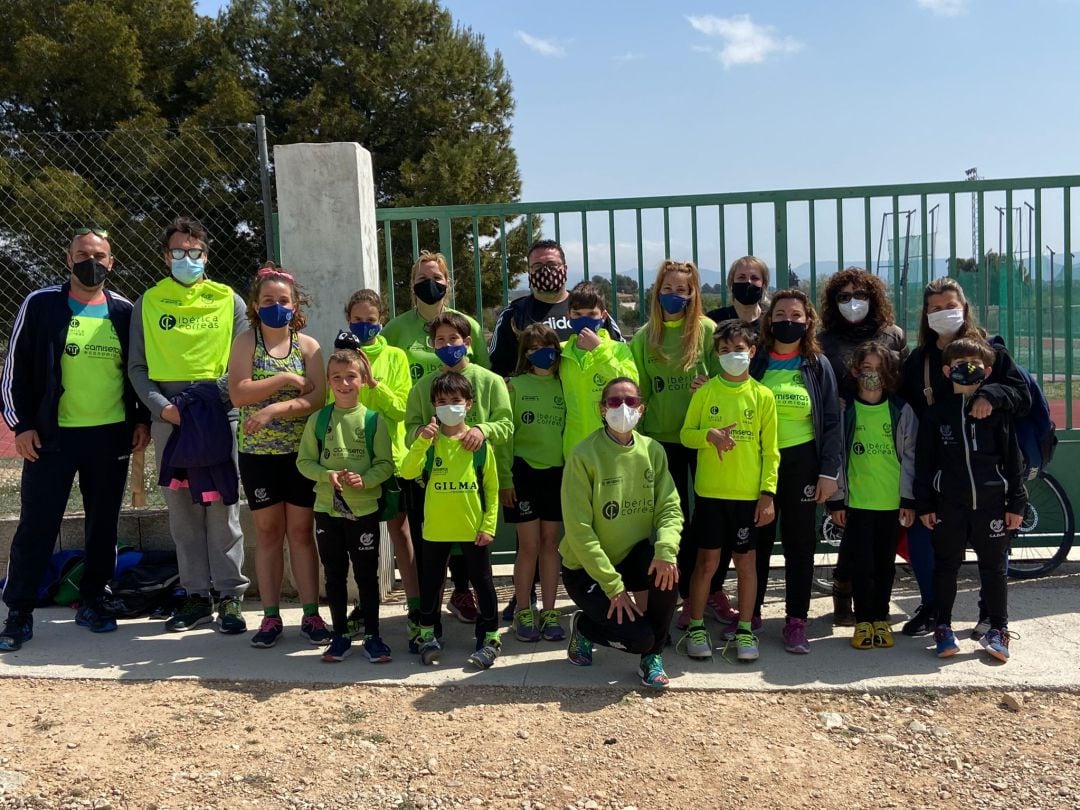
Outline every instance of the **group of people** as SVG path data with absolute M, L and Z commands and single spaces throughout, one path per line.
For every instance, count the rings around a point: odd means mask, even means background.
M 801 289 L 769 291 L 769 268 L 753 255 L 736 260 L 726 278 L 732 306 L 704 313 L 699 272 L 693 262 L 663 261 L 649 296 L 648 321 L 626 344 L 599 288 L 585 281 L 568 290 L 566 257 L 559 243 L 541 239 L 527 253 L 530 294 L 516 299 L 498 316 L 489 349 L 478 322 L 446 305 L 451 276 L 441 254 L 422 253 L 412 269 L 413 308 L 390 319 L 376 290 L 360 289 L 342 306 L 346 323 L 327 356 L 304 330 L 307 296 L 296 274 L 270 263 L 258 271 L 246 301 L 206 275 L 210 253 L 204 226 L 182 217 L 165 230 L 161 250 L 169 274 L 132 304 L 106 287 L 114 260 L 106 231 L 79 228 L 67 247 L 68 282 L 31 293 L 18 313 L 3 372 L 3 412 L 23 459 L 22 509 L 3 597 L 8 609 L 0 650 L 15 650 L 32 637 L 35 597 L 77 471 L 86 509 L 86 565 L 76 622 L 98 633 L 117 629 L 102 600 L 115 558 L 117 520 L 130 455 L 152 439 L 186 598 L 164 625 L 173 632 L 212 623 L 226 635 L 246 632 L 238 479 L 257 528 L 255 571 L 264 612 L 251 645 L 271 648 L 284 632 L 279 606 L 286 544 L 303 611 L 299 633 L 336 663 L 358 646 L 372 662 L 390 661 L 391 649 L 381 636 L 378 573 L 380 523 L 386 523 L 408 605 L 408 647 L 426 665 L 443 654 L 442 605 L 449 568 L 449 613 L 476 626 L 470 662 L 486 670 L 500 655 L 499 611 L 489 555 L 499 515 L 517 529 L 513 598 L 503 614 L 520 642 L 568 640 L 555 604 L 559 578 L 577 608 L 569 625 L 568 659 L 589 666 L 596 645 L 636 654 L 643 685 L 667 686 L 662 656 L 680 598 L 678 651 L 705 660 L 717 649 L 704 619 L 715 618 L 739 661 L 755 661 L 771 553 L 778 534 L 785 561 L 784 649 L 805 655 L 819 506 L 845 530 L 834 581 L 834 624 L 853 625 L 852 646 L 861 650 L 893 647 L 890 605 L 899 532 L 905 532 L 923 603 L 902 628 L 909 636 L 933 633 L 938 657 L 958 652 L 951 616 L 959 567 L 970 544 L 978 558 L 982 583 L 978 637 L 989 655 L 1004 662 L 1009 656 L 1005 570 L 1009 533 L 1020 524 L 1026 496 L 1012 420 L 1030 406 L 1029 389 L 1003 347 L 988 345 L 958 283 L 942 277 L 926 287 L 918 341 L 910 354 L 881 279 L 856 267 L 839 271 L 824 286 L 820 313 Z M 320 561 L 331 625 L 319 616 Z M 351 566 L 360 599 L 350 613 L 346 589 Z M 733 562 L 736 580 L 734 606 L 723 588 Z

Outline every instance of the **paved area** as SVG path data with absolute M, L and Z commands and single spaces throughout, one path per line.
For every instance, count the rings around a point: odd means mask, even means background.
M 185 634 L 164 633 L 161 622 L 146 620 L 123 621 L 116 634 L 94 635 L 75 625 L 73 611 L 54 607 L 36 611 L 35 638 L 19 652 L 0 654 L 0 677 L 133 680 L 192 679 L 237 682 L 265 681 L 295 684 L 362 682 L 414 686 L 447 686 L 477 680 L 489 685 L 568 688 L 636 686 L 636 657 L 613 650 L 598 649 L 593 667 L 579 668 L 567 664 L 564 644 L 524 644 L 504 635 L 503 654 L 493 669 L 481 673 L 466 667 L 465 660 L 472 647 L 472 628 L 445 617 L 447 647 L 440 666 L 425 668 L 406 650 L 404 609 L 399 603 L 383 606 L 383 636 L 395 651 L 393 663 L 371 665 L 355 645 L 353 655 L 340 664 L 322 663 L 319 651 L 298 637 L 299 608 L 282 609 L 287 632 L 275 648 L 264 650 L 249 647 L 248 636 L 224 637 L 205 627 Z M 1019 635 L 1007 666 L 993 661 L 966 635 L 976 617 L 977 573 L 966 566 L 955 613 L 961 654 L 942 662 L 930 653 L 931 639 L 898 637 L 895 649 L 856 651 L 849 646 L 850 629 L 830 627 L 830 599 L 816 597 L 811 608 L 811 655 L 797 656 L 784 652 L 780 640 L 783 607 L 779 581 L 774 581 L 769 593 L 759 661 L 749 666 L 725 659 L 718 648 L 712 662 L 694 662 L 667 649 L 664 660 L 674 688 L 701 690 L 845 690 L 999 688 L 1080 689 L 1077 637 L 1080 626 L 1080 563 L 1068 563 L 1048 579 L 1009 582 L 1011 628 Z M 918 601 L 910 576 L 900 575 L 894 595 L 894 618 L 901 619 Z M 245 611 L 252 633 L 260 617 L 257 603 L 248 603 Z M 563 625 L 569 627 L 570 604 L 560 603 L 566 614 Z

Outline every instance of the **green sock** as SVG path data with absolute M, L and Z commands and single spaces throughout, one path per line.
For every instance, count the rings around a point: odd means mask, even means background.
M 280 610 L 278 605 L 264 605 L 263 613 L 265 617 L 276 618 L 280 617 Z
M 738 623 L 738 629 L 752 632 L 751 621 L 744 621 L 740 620 Z
M 419 610 L 420 606 L 420 600 L 419 595 L 415 597 L 407 597 L 407 610 L 410 611 Z
M 303 615 L 304 617 L 313 616 L 318 614 L 318 603 L 306 603 L 302 605 Z
M 420 641 L 429 641 L 435 639 L 434 628 L 433 626 L 421 626 L 420 631 Z
M 499 632 L 495 631 L 490 631 L 485 634 L 485 643 L 491 643 L 500 644 Z
M 691 618 L 687 629 L 691 629 L 699 627 L 704 627 L 704 622 L 703 618 L 699 619 L 695 619 Z

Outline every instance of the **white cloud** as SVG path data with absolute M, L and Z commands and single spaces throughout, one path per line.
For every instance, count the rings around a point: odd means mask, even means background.
M 622 54 L 612 57 L 612 61 L 623 63 L 637 61 L 643 58 L 645 54 L 631 51 L 627 51 Z
M 931 11 L 935 16 L 948 17 L 958 16 L 966 11 L 967 0 L 916 0 L 919 7 Z
M 565 55 L 565 50 L 562 45 L 552 40 L 535 37 L 523 31 L 519 30 L 515 32 L 517 38 L 533 51 L 543 56 L 550 57 L 561 57 Z
M 727 68 L 738 65 L 762 63 L 772 53 L 793 53 L 801 49 L 802 43 L 790 37 L 779 37 L 772 26 L 756 24 L 748 15 L 736 15 L 728 18 L 707 15 L 685 17 L 693 28 L 707 36 L 719 38 L 724 43 L 721 49 L 707 49 Z

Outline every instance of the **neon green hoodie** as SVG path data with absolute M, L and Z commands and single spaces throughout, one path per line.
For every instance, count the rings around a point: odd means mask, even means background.
M 428 344 L 427 323 L 419 314 L 415 308 L 392 319 L 386 324 L 381 333 L 390 345 L 404 350 L 408 358 L 410 377 L 414 383 L 425 375 L 442 368 L 443 364 Z M 458 312 L 469 322 L 471 343 L 468 355 L 471 361 L 485 368 L 491 368 L 482 329 L 472 317 L 446 306 L 443 312 Z
M 466 415 L 466 423 L 471 427 L 479 427 L 489 442 L 497 446 L 510 440 L 513 430 L 513 421 L 509 395 L 504 379 L 486 369 L 468 361 L 460 373 L 471 382 L 474 392 L 473 405 Z M 440 364 L 439 370 L 426 375 L 415 383 L 408 396 L 405 420 L 406 444 L 410 445 L 419 429 L 430 422 L 435 413 L 435 407 L 431 401 L 431 385 L 435 378 L 447 368 Z
M 691 396 L 690 385 L 697 376 L 713 377 L 720 373 L 720 366 L 712 345 L 715 323 L 709 318 L 702 316 L 697 360 L 689 370 L 683 368 L 681 362 L 682 341 L 685 330 L 685 319 L 663 322 L 662 358 L 649 343 L 648 326 L 641 328 L 634 336 L 630 345 L 640 379 L 643 398 L 647 406 L 639 428 L 642 433 L 663 442 L 679 443 L 679 435 Z
M 567 455 L 561 490 L 564 526 L 564 536 L 559 548 L 563 563 L 569 569 L 584 569 L 610 599 L 625 589 L 616 567 L 636 544 L 655 534 L 654 557 L 672 563 L 676 561 L 683 523 L 679 497 L 668 469 L 666 454 L 661 446 L 650 438 L 635 433 L 631 446 L 621 446 L 601 428 L 585 438 Z
M 566 417 L 566 410 L 561 381 L 554 375 L 543 375 L 527 372 L 514 377 L 507 383 L 512 406 L 514 430 L 510 441 L 496 447 L 495 451 L 500 477 L 500 489 L 513 487 L 511 468 L 514 457 L 520 457 L 534 469 L 547 469 L 564 466 L 562 440 Z
M 380 334 L 371 345 L 362 346 L 363 351 L 370 361 L 373 377 L 380 383 L 373 389 L 363 385 L 360 392 L 360 402 L 381 415 L 387 424 L 391 439 L 395 466 L 400 466 L 406 451 L 404 422 L 407 399 L 412 386 L 409 374 L 408 358 L 404 351 L 388 344 L 384 337 Z
M 562 344 L 560 375 L 563 385 L 567 416 L 563 440 L 564 456 L 568 457 L 571 449 L 590 434 L 603 426 L 600 416 L 599 403 L 601 392 L 609 381 L 618 377 L 627 377 L 637 382 L 639 378 L 630 348 L 624 342 L 612 340 L 605 329 L 600 329 L 598 334 L 601 339 L 601 344 L 590 352 L 577 348 L 578 335 L 574 335 Z

